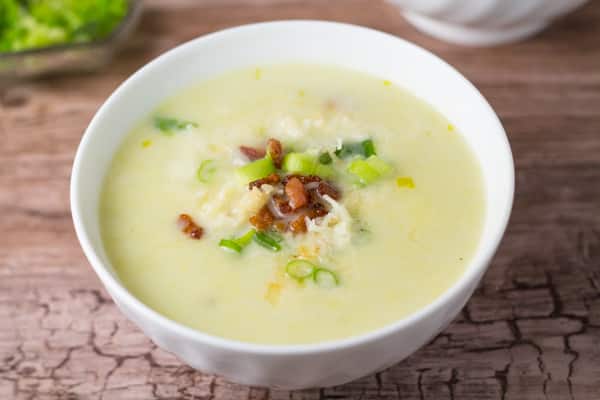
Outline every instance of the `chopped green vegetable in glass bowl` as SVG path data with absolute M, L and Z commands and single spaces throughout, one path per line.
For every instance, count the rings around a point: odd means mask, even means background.
M 17 79 L 80 70 L 91 70 L 103 65 L 109 61 L 117 46 L 132 29 L 137 21 L 141 10 L 141 0 L 0 0 L 0 83 Z

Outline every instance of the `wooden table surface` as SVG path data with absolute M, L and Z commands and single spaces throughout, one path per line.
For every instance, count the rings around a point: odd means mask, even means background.
M 57 78 L 0 90 L 0 399 L 318 399 L 385 398 L 396 399 L 563 399 L 600 400 L 600 1 L 593 1 L 539 36 L 521 44 L 487 49 L 471 49 L 447 45 L 417 33 L 392 7 L 376 0 L 291 1 L 262 0 L 158 1 L 150 1 L 137 34 L 115 63 L 98 75 Z M 510 137 L 516 162 L 517 189 L 513 216 L 506 237 L 486 277 L 465 309 L 449 328 L 413 356 L 386 371 L 339 387 L 290 393 L 242 386 L 190 369 L 151 342 L 117 310 L 86 261 L 74 235 L 69 210 L 68 191 L 71 163 L 83 130 L 103 100 L 133 71 L 165 50 L 201 34 L 243 23 L 284 18 L 319 18 L 360 24 L 396 34 L 434 51 L 454 65 L 478 86 L 500 115 Z

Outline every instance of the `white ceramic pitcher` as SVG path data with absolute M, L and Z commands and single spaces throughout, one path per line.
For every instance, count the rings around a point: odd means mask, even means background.
M 553 19 L 568 13 L 585 3 L 588 0 L 387 0 L 393 4 L 401 8 L 407 20 L 420 30 L 442 40 L 459 44 L 475 46 L 495 45 L 517 41 L 538 33 L 551 23 Z

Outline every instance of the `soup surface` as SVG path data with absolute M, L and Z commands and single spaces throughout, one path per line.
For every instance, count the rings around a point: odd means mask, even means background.
M 483 183 L 478 162 L 454 127 L 431 107 L 390 82 L 353 71 L 327 66 L 283 65 L 232 72 L 190 88 L 167 101 L 126 136 L 106 176 L 100 206 L 102 236 L 107 254 L 124 285 L 145 304 L 171 319 L 209 334 L 250 342 L 269 344 L 311 343 L 353 336 L 385 326 L 422 308 L 444 292 L 460 277 L 475 251 L 483 225 L 485 205 Z

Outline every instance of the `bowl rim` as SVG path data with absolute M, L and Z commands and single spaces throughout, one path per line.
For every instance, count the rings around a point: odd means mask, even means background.
M 295 355 L 306 355 L 338 351 L 344 349 L 363 345 L 367 343 L 380 340 L 419 321 L 424 320 L 462 292 L 469 291 L 469 286 L 485 272 L 503 237 L 511 214 L 514 197 L 514 162 L 507 135 L 497 115 L 479 90 L 455 68 L 433 53 L 402 38 L 370 28 L 351 24 L 316 20 L 280 20 L 242 25 L 203 35 L 175 47 L 147 63 L 125 80 L 109 97 L 97 111 L 84 133 L 74 158 L 70 186 L 70 198 L 72 217 L 77 237 L 87 259 L 104 285 L 109 289 L 109 293 L 135 312 L 144 315 L 147 320 L 176 335 L 206 345 L 225 350 L 272 356 Z M 145 73 L 164 61 L 184 51 L 200 42 L 217 40 L 225 36 L 243 34 L 249 31 L 288 25 L 296 25 L 298 29 L 316 25 L 327 28 L 360 31 L 374 38 L 391 39 L 417 53 L 421 53 L 451 72 L 468 87 L 489 113 L 488 118 L 496 125 L 504 146 L 499 150 L 505 153 L 509 165 L 504 166 L 509 179 L 505 202 L 506 206 L 501 215 L 501 223 L 496 231 L 491 233 L 489 242 L 480 242 L 478 246 L 484 246 L 480 264 L 471 263 L 455 282 L 430 303 L 408 315 L 376 329 L 356 335 L 343 338 L 303 344 L 266 344 L 249 342 L 217 336 L 189 327 L 170 319 L 149 307 L 126 289 L 108 270 L 100 259 L 90 241 L 81 216 L 81 205 L 79 199 L 80 164 L 87 150 L 90 139 L 109 104 L 115 101 L 125 87 L 136 81 L 144 78 Z

